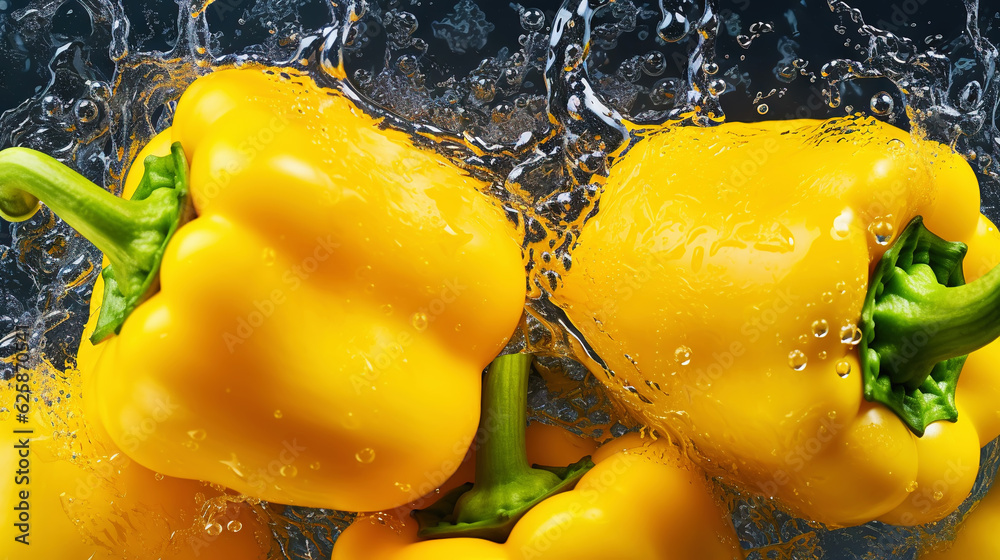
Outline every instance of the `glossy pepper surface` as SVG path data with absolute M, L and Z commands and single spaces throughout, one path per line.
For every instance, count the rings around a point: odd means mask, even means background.
M 477 429 L 481 372 L 513 332 L 524 305 L 524 271 L 519 248 L 502 214 L 476 190 L 483 187 L 435 153 L 415 148 L 404 134 L 384 129 L 339 93 L 319 88 L 308 77 L 253 67 L 214 72 L 195 81 L 179 101 L 171 128 L 161 133 L 136 157 L 137 166 L 149 156 L 171 157 L 173 169 L 154 158 L 128 175 L 123 190 L 144 200 L 128 202 L 80 187 L 83 203 L 69 199 L 56 187 L 42 193 L 36 184 L 81 182 L 38 154 L 12 148 L 0 156 L 6 190 L 0 197 L 9 218 L 30 216 L 33 192 L 104 251 L 116 286 L 103 308 L 132 313 L 121 322 L 98 320 L 92 383 L 100 419 L 113 440 L 141 464 L 165 475 L 211 481 L 267 501 L 359 511 L 376 510 L 406 503 L 428 473 L 456 469 Z M 167 400 L 177 406 L 152 433 L 137 437 L 136 427 Z M 157 288 L 143 275 L 161 258 Z M 173 218 L 194 215 L 166 240 Z M 182 191 L 186 159 L 190 164 L 186 196 Z M 134 297 L 151 288 L 148 300 Z M 95 294 L 94 315 L 103 303 Z
M 81 399 L 81 381 L 72 371 L 68 377 L 45 362 L 38 367 L 18 369 L 13 379 L 0 383 L 0 396 L 5 403 L 14 403 L 22 382 L 33 392 L 26 423 L 17 421 L 16 415 L 7 413 L 0 423 L 8 439 L 0 449 L 5 475 L 0 482 L 6 505 L 0 513 L 0 557 L 24 560 L 114 560 L 126 558 L 137 560 L 193 560 L 197 558 L 230 558 L 244 560 L 265 560 L 272 547 L 271 531 L 248 503 L 236 495 L 211 488 L 207 483 L 160 476 L 129 459 L 103 432 L 98 423 L 89 422 L 86 398 Z
M 1000 524 L 1000 489 L 994 485 L 976 506 L 966 516 L 959 525 L 952 541 L 937 544 L 933 549 L 926 551 L 919 556 L 919 560 L 962 560 L 972 558 L 1000 558 L 1000 540 L 997 533 L 997 528 Z
M 726 511 L 716 501 L 702 471 L 685 462 L 669 444 L 641 439 L 634 433 L 606 444 L 592 455 L 597 466 L 585 474 L 573 490 L 550 497 L 531 509 L 515 526 L 504 544 L 476 538 L 419 539 L 417 523 L 411 517 L 380 514 L 360 517 L 338 537 L 331 560 L 425 560 L 451 558 L 470 560 L 641 560 L 728 560 L 742 557 Z M 528 456 L 532 463 L 565 464 L 576 460 L 589 451 L 585 442 L 566 438 L 564 429 L 533 425 L 528 428 Z M 451 480 L 443 489 L 459 484 L 462 480 Z
M 554 295 L 605 363 L 590 367 L 643 421 L 691 441 L 707 468 L 753 491 L 778 498 L 806 518 L 845 526 L 877 519 L 900 524 L 923 523 L 944 517 L 968 495 L 977 471 L 980 447 L 1000 434 L 997 377 L 992 369 L 1000 351 L 996 342 L 972 353 L 949 381 L 920 375 L 885 377 L 885 401 L 879 402 L 862 372 L 881 357 L 883 375 L 895 358 L 884 344 L 895 325 L 902 334 L 892 340 L 905 356 L 930 349 L 948 358 L 969 352 L 962 341 L 995 337 L 998 323 L 988 312 L 996 295 L 1000 240 L 994 226 L 980 214 L 978 181 L 966 162 L 943 145 L 911 139 L 907 133 L 871 119 L 854 118 L 829 121 L 793 121 L 649 130 L 613 167 L 600 202 L 601 211 L 585 226 L 573 254 L 573 266 Z M 968 255 L 951 264 L 957 285 L 960 275 L 982 298 L 949 304 L 934 317 L 904 315 L 944 290 L 928 266 L 902 259 L 889 276 L 899 285 L 878 287 L 877 324 L 868 330 L 862 314 L 876 266 L 917 216 L 937 237 L 967 244 Z

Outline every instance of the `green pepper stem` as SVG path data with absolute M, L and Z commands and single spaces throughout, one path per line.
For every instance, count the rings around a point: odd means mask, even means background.
M 37 210 L 40 200 L 46 203 L 57 215 L 101 250 L 115 267 L 121 278 L 150 267 L 148 246 L 160 244 L 163 236 L 157 232 L 165 222 L 176 218 L 176 212 L 165 214 L 155 198 L 139 201 L 129 201 L 117 197 L 94 184 L 78 173 L 46 154 L 25 148 L 9 148 L 0 152 L 0 216 L 9 221 L 18 222 L 31 218 Z M 126 282 L 120 286 L 126 294 L 132 286 Z
M 463 495 L 456 504 L 456 522 L 469 523 L 496 518 L 499 513 L 510 512 L 546 493 L 561 482 L 559 477 L 550 471 L 532 468 L 527 461 L 525 436 L 528 381 L 533 358 L 532 354 L 512 354 L 498 357 L 490 366 L 485 377 L 482 398 L 482 415 L 476 459 L 476 481 L 474 487 Z
M 906 321 L 902 340 L 913 341 L 915 350 L 909 360 L 913 363 L 933 363 L 968 354 L 988 344 L 1000 336 L 1000 267 L 996 267 L 972 283 L 959 286 L 929 290 L 912 309 L 913 321 Z M 921 338 L 926 338 L 926 344 L 919 344 Z
M 479 436 L 482 440 L 477 451 L 476 464 L 476 487 L 495 487 L 515 481 L 532 470 L 527 460 L 525 435 L 528 379 L 533 356 L 529 354 L 514 354 L 497 358 L 490 367 L 485 377 L 482 398 L 482 411 L 483 417 Z

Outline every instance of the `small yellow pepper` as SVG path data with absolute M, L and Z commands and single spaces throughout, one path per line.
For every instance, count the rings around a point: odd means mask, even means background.
M 164 475 L 211 481 L 264 500 L 363 512 L 406 504 L 429 473 L 455 471 L 478 427 L 481 371 L 501 349 L 519 321 L 524 301 L 524 271 L 519 244 L 502 213 L 477 190 L 484 187 L 434 152 L 415 148 L 404 133 L 383 129 L 340 93 L 320 88 L 308 76 L 251 66 L 211 73 L 192 84 L 178 103 L 172 127 L 158 135 L 137 157 L 148 169 L 130 173 L 123 188 L 130 201 L 115 198 L 43 155 L 16 147 L 0 153 L 0 209 L 8 218 L 25 219 L 36 209 L 38 196 L 106 254 L 105 295 L 91 303 L 97 321 L 91 381 L 99 417 L 113 440 L 139 463 Z M 150 434 L 136 433 L 144 419 L 157 415 L 166 401 L 175 405 Z
M 0 558 L 16 558 L 20 560 L 118 560 L 123 559 L 194 560 L 198 558 L 229 558 L 241 560 L 265 560 L 273 544 L 269 527 L 259 519 L 249 504 L 237 496 L 219 491 L 202 482 L 164 477 L 133 462 L 111 442 L 96 423 L 88 422 L 78 379 L 66 378 L 47 364 L 36 369 L 18 369 L 15 378 L 0 385 L 0 401 L 14 404 L 22 382 L 33 394 L 24 423 L 8 410 L 0 424 L 6 439 L 0 447 L 0 462 L 4 475 L 0 482 L 4 505 L 0 515 Z
M 554 295 L 605 363 L 591 363 L 594 373 L 645 422 L 691 441 L 708 469 L 754 492 L 778 498 L 804 517 L 840 526 L 876 520 L 909 525 L 940 519 L 965 499 L 976 476 L 980 447 L 1000 434 L 1000 385 L 990 367 L 1000 354 L 995 342 L 971 354 L 954 390 L 963 355 L 995 338 L 1000 321 L 990 316 L 999 274 L 987 274 L 1000 260 L 1000 235 L 979 210 L 979 185 L 967 162 L 944 146 L 912 139 L 904 132 L 869 118 L 725 124 L 714 128 L 672 127 L 649 130 L 613 167 L 595 217 L 586 224 L 572 253 L 573 265 Z M 908 261 L 917 245 L 951 250 L 951 278 L 959 285 L 963 265 L 966 288 L 944 288 L 927 265 Z M 940 360 L 957 356 L 946 376 L 928 375 L 932 360 L 908 373 L 888 372 L 893 363 L 916 364 L 929 351 Z M 963 248 L 922 233 L 919 242 L 897 244 L 908 224 L 921 215 L 926 229 L 945 239 L 968 244 L 968 256 L 961 265 Z M 874 267 L 892 246 L 900 264 L 879 269 L 893 285 L 870 282 Z M 943 295 L 962 304 L 928 313 L 923 299 Z M 875 299 L 865 307 L 870 285 Z M 901 318 L 912 310 L 921 317 Z M 979 290 L 982 299 L 965 296 Z
M 682 459 L 676 449 L 663 442 L 649 442 L 633 433 L 608 443 L 594 453 L 595 467 L 582 477 L 574 490 L 550 497 L 530 510 L 515 526 L 504 544 L 476 538 L 448 538 L 420 541 L 417 522 L 405 515 L 398 518 L 379 514 L 360 517 L 338 537 L 331 560 L 434 560 L 446 558 L 469 560 L 568 560 L 613 558 L 617 560 L 729 560 L 742 557 L 727 511 L 716 502 L 703 473 Z M 588 452 L 585 442 L 565 438 L 565 429 L 533 424 L 527 429 L 528 457 L 533 463 L 565 464 Z M 443 489 L 460 483 L 453 478 Z

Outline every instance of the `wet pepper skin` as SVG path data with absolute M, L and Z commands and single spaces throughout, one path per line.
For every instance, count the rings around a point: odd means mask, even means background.
M 265 560 L 272 546 L 271 530 L 256 517 L 249 506 L 235 499 L 209 518 L 223 529 L 216 534 L 208 533 L 204 497 L 214 499 L 223 493 L 200 482 L 161 476 L 127 458 L 87 414 L 89 399 L 81 399 L 77 381 L 47 384 L 40 382 L 46 376 L 62 379 L 62 373 L 49 366 L 18 371 L 32 381 L 32 392 L 43 397 L 31 403 L 30 423 L 20 424 L 10 413 L 0 423 L 5 434 L 28 428 L 34 431 L 29 435 L 16 435 L 0 447 L 0 460 L 5 467 L 0 484 L 5 506 L 0 513 L 3 538 L 0 542 L 0 557 L 24 560 L 194 560 L 200 558 L 230 558 L 242 560 Z M 30 437 L 27 474 L 23 478 L 15 474 L 22 450 L 13 445 L 22 437 Z M 4 403 L 13 402 L 17 381 L 0 383 L 0 397 Z M 22 523 L 21 513 L 29 514 L 26 536 L 15 524 Z M 61 402 L 52 402 L 58 389 L 64 389 Z M 27 509 L 21 503 L 20 492 L 27 492 Z M 23 535 L 23 542 L 14 538 Z
M 331 560 L 436 560 L 444 558 L 471 560 L 729 560 L 742 557 L 726 510 L 716 503 L 702 472 L 680 459 L 675 448 L 631 434 L 602 446 L 592 456 L 597 465 L 581 479 L 574 490 L 550 497 L 533 508 L 517 524 L 504 544 L 473 538 L 449 538 L 419 541 L 416 521 L 404 515 L 385 523 L 385 515 L 360 517 L 338 537 Z M 588 452 L 588 442 L 577 437 L 568 438 L 564 429 L 532 424 L 528 429 L 528 457 L 534 464 L 562 464 L 575 461 Z M 444 491 L 464 481 L 453 479 L 444 486 Z
M 170 476 L 211 481 L 263 500 L 364 512 L 408 503 L 429 472 L 454 472 L 478 428 L 481 371 L 501 349 L 517 324 L 524 300 L 524 271 L 519 247 L 502 214 L 477 191 L 482 186 L 433 152 L 415 149 L 403 133 L 384 130 L 341 95 L 317 87 L 309 78 L 250 67 L 216 72 L 196 80 L 179 101 L 173 123 L 135 158 L 167 154 L 171 142 L 180 142 L 190 163 L 190 187 L 197 217 L 180 228 L 167 246 L 160 272 L 160 290 L 129 316 L 119 334 L 88 350 L 96 354 L 91 390 L 98 396 L 99 416 L 113 440 L 141 465 Z M 154 416 L 166 401 L 174 407 L 152 433 L 136 433 L 143 420 Z M 141 170 L 128 175 L 125 196 L 138 185 Z
M 836 525 L 860 524 L 875 519 L 907 525 L 937 520 L 950 512 L 969 494 L 978 468 L 979 448 L 1000 434 L 1000 381 L 993 370 L 1000 359 L 1000 344 L 995 342 L 971 354 L 957 384 L 958 422 L 935 422 L 918 438 L 884 405 L 864 401 L 857 349 L 850 341 L 864 302 L 871 268 L 913 217 L 922 216 L 928 229 L 944 239 L 969 245 L 963 272 L 970 283 L 1000 262 L 1000 234 L 979 211 L 979 183 L 967 163 L 944 146 L 914 141 L 904 132 L 869 118 L 828 121 L 788 121 L 750 124 L 732 123 L 713 128 L 668 128 L 651 131 L 614 165 L 600 202 L 601 210 L 586 226 L 573 253 L 573 266 L 554 295 L 610 369 L 591 364 L 594 373 L 645 422 L 691 440 L 709 470 L 756 492 L 776 497 L 804 517 Z
M 973 558 L 1000 558 L 1000 539 L 997 534 L 996 528 L 1000 523 L 1000 490 L 995 485 L 962 522 L 952 542 L 942 544 L 935 550 L 930 550 L 919 556 L 919 560 L 963 560 Z

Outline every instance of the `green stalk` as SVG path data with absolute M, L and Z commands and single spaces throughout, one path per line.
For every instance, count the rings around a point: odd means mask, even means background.
M 864 376 L 864 395 L 867 400 L 883 403 L 899 415 L 915 434 L 922 435 L 927 425 L 937 420 L 956 421 L 955 389 L 967 354 L 986 345 L 1000 336 L 1000 267 L 995 268 L 976 281 L 966 285 L 962 270 L 967 247 L 963 244 L 945 241 L 927 230 L 918 216 L 910 223 L 893 246 L 885 253 L 873 272 L 860 323 L 862 334 L 859 356 Z
M 97 330 L 91 340 L 96 342 L 117 331 L 129 313 L 157 288 L 159 265 L 167 242 L 183 219 L 191 216 L 187 203 L 187 165 L 180 144 L 174 144 L 168 156 L 146 158 L 145 173 L 131 201 L 118 198 L 89 181 L 81 175 L 48 155 L 25 148 L 10 148 L 0 152 L 0 217 L 13 222 L 26 221 L 39 209 L 39 200 L 104 253 L 110 264 L 103 272 L 106 282 L 105 298 Z
M 579 479 L 593 465 L 588 456 L 567 467 L 532 467 L 527 461 L 525 436 L 528 379 L 533 358 L 531 354 L 501 355 L 491 364 L 484 378 L 482 401 L 482 414 L 477 441 L 480 445 L 476 452 L 476 482 L 464 485 L 450 492 L 429 508 L 412 512 L 420 527 L 419 534 L 425 538 L 463 537 L 483 538 L 500 542 L 505 541 L 515 523 L 536 504 L 557 493 L 571 489 Z

